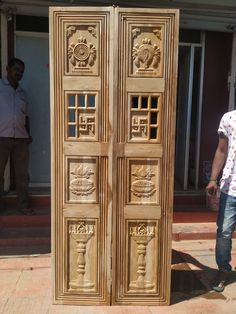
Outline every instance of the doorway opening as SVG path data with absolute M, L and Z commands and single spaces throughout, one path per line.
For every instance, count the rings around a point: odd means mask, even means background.
M 198 190 L 198 184 L 199 162 L 200 142 L 200 134 L 202 110 L 202 93 L 203 81 L 204 59 L 204 45 L 205 39 L 204 32 L 196 30 L 180 30 L 179 56 L 178 79 L 177 114 L 176 137 L 175 174 L 175 191 Z

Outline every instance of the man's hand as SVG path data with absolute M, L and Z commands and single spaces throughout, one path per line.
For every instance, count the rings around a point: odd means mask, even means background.
M 216 196 L 217 187 L 218 189 L 217 181 L 215 180 L 210 180 L 207 186 L 206 185 L 206 190 L 209 194 L 214 196 L 215 194 Z

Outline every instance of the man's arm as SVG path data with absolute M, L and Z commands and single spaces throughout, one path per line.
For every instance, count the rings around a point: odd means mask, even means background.
M 30 127 L 29 118 L 30 117 L 26 116 L 25 125 L 26 130 L 29 136 L 28 141 L 29 144 L 32 143 L 32 139 L 33 140 L 30 134 Z
M 25 118 L 25 128 L 29 136 L 30 136 L 30 127 L 29 118 L 27 115 Z
M 215 194 L 217 187 L 217 179 L 223 167 L 227 157 L 228 149 L 228 140 L 226 136 L 222 133 L 220 133 L 219 138 L 218 147 L 217 147 L 213 161 L 211 175 L 211 177 L 207 186 L 206 185 L 206 189 L 209 193 L 214 194 Z

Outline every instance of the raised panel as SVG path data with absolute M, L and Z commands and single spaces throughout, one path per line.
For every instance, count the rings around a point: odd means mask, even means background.
M 159 205 L 160 185 L 160 159 L 134 159 L 128 158 L 127 163 L 128 184 L 127 195 L 128 204 L 152 204 Z
M 154 221 L 148 221 L 126 220 L 126 232 L 127 236 L 126 240 L 127 248 L 127 255 L 126 276 L 126 289 L 125 294 L 147 294 L 158 293 L 158 269 L 157 264 L 159 252 L 158 251 L 158 224 Z
M 130 49 L 132 52 L 132 58 L 133 59 L 129 58 L 129 76 L 155 76 L 159 77 L 163 76 L 164 62 L 164 54 L 165 56 L 164 45 L 165 40 L 164 36 L 165 28 L 164 30 L 165 25 L 161 23 L 154 22 L 149 19 L 148 20 L 137 23 L 137 20 L 141 21 L 141 16 L 138 16 L 136 22 L 132 16 L 128 16 L 126 20 L 127 25 L 123 26 L 127 28 L 130 35 L 129 41 L 130 45 Z
M 68 241 L 67 245 L 68 255 L 68 264 L 66 264 L 67 268 L 65 270 L 66 274 L 68 271 L 68 277 L 66 287 L 66 291 L 75 294 L 81 294 L 82 297 L 85 294 L 93 294 L 98 293 L 99 278 L 98 273 L 99 266 L 98 259 L 99 246 L 98 237 L 98 220 L 86 219 L 87 220 L 69 219 L 66 222 L 66 229 Z
M 101 55 L 101 36 L 100 38 L 101 30 L 101 20 L 95 22 L 89 21 L 85 19 L 81 16 L 77 16 L 76 21 L 64 22 L 64 38 L 66 38 L 66 44 L 64 56 L 65 56 L 65 75 L 97 75 L 99 74 L 100 64 L 99 56 Z
M 66 192 L 66 202 L 73 203 L 98 203 L 99 187 L 99 181 L 98 168 L 99 170 L 98 158 L 86 157 L 70 157 L 66 156 L 66 167 L 65 167 L 67 174 L 66 179 L 67 177 L 65 190 Z

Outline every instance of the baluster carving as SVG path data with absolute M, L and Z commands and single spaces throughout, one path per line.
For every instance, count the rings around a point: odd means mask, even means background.
M 74 224 L 70 224 L 69 229 L 69 233 L 72 238 L 76 241 L 77 245 L 77 251 L 78 255 L 77 262 L 77 271 L 78 275 L 76 279 L 72 280 L 69 284 L 70 288 L 69 290 L 72 291 L 76 290 L 77 291 L 92 291 L 90 290 L 94 288 L 94 283 L 91 282 L 87 279 L 85 279 L 85 275 L 86 261 L 85 257 L 86 255 L 86 247 L 87 243 L 89 240 L 94 234 L 94 226 L 90 224 L 86 224 L 85 220 Z
M 150 281 L 145 280 L 146 270 L 146 256 L 147 246 L 151 239 L 155 237 L 155 227 L 153 226 L 148 225 L 145 223 L 139 223 L 138 225 L 130 227 L 130 235 L 132 238 L 137 244 L 137 253 L 138 257 L 137 266 L 137 280 L 134 281 L 130 283 L 129 288 L 132 290 L 149 290 L 154 288 L 154 283 L 148 282 Z

